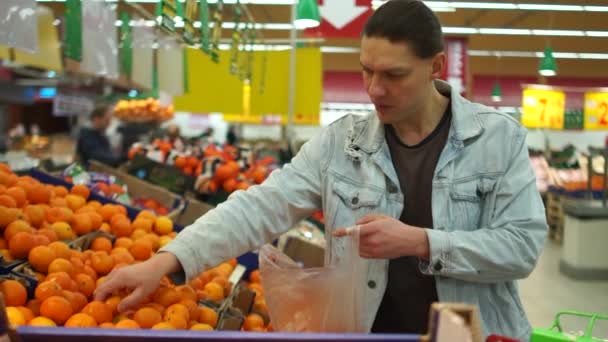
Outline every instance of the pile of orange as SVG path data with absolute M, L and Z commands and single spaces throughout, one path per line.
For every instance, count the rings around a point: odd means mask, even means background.
M 84 327 L 214 330 L 219 316 L 213 309 L 197 305 L 198 300 L 205 299 L 219 303 L 229 295 L 231 288 L 228 278 L 236 265 L 236 258 L 204 272 L 187 285 L 176 286 L 165 276 L 158 290 L 138 307 L 130 311 L 121 313 L 117 312 L 117 306 L 128 293 L 119 291 L 103 302 L 93 301 L 93 293 L 112 270 L 146 260 L 175 237 L 172 221 L 166 217 L 158 217 L 152 212 L 142 210 L 132 222 L 126 215 L 126 210 L 123 206 L 87 201 L 89 190 L 84 186 L 74 186 L 69 192 L 66 188 L 44 185 L 29 177 L 17 177 L 4 165 L 0 163 L 0 225 L 4 238 L 0 238 L 0 253 L 7 258 L 27 258 L 39 282 L 35 290 L 35 298 L 28 300 L 26 288 L 17 280 L 5 280 L 0 283 L 0 291 L 5 299 L 9 321 L 14 325 Z M 87 250 L 81 251 L 72 249 L 61 240 L 70 240 L 79 235 L 98 230 L 117 236 L 114 242 L 104 236 L 94 239 Z M 256 327 L 255 322 L 250 322 L 247 327 Z
M 260 274 L 258 269 L 250 273 L 249 282 L 246 286 L 251 290 L 255 292 L 255 298 L 252 313 L 246 316 L 242 329 L 242 330 L 247 331 L 268 332 L 272 332 L 273 330 L 272 326 L 269 320 L 268 311 L 264 295 L 264 291 L 261 285 Z

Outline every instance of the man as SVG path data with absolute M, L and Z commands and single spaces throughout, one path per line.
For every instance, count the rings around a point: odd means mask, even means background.
M 257 247 L 272 239 L 318 208 L 322 208 L 325 214 L 328 245 L 334 255 L 340 252 L 340 237 L 346 235 L 345 226 L 360 225 L 360 254 L 366 264 L 364 324 L 371 332 L 426 332 L 429 306 L 433 301 L 470 303 L 479 306 L 485 334 L 498 334 L 528 340 L 530 328 L 520 301 L 515 280 L 526 277 L 533 269 L 543 245 L 547 229 L 542 202 L 536 187 L 525 144 L 526 131 L 515 120 L 490 108 L 469 102 L 438 79 L 445 65 L 440 24 L 431 10 L 418 0 L 391 0 L 379 8 L 366 24 L 362 37 L 360 58 L 366 88 L 377 112 L 364 117 L 348 116 L 332 124 L 303 146 L 292 162 L 273 174 L 263 184 L 238 193 L 187 228 L 159 254 L 145 263 L 114 271 L 97 291 L 97 298 L 102 298 L 118 288 L 134 288 L 134 292 L 120 304 L 121 310 L 133 305 L 155 290 L 162 275 L 183 270 L 189 280 L 208 267 Z
M 95 160 L 113 166 L 117 166 L 121 162 L 121 158 L 113 153 L 110 143 L 105 133 L 110 124 L 112 115 L 112 110 L 110 106 L 104 105 L 99 105 L 91 112 L 90 117 L 91 127 L 83 127 L 80 131 L 77 144 L 77 153 L 84 166 L 88 168 L 89 160 Z

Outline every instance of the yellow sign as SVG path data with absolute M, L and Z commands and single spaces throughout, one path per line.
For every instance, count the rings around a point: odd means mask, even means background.
M 188 49 L 189 93 L 175 98 L 174 102 L 176 110 L 197 113 L 224 112 L 224 120 L 230 121 L 266 124 L 287 122 L 289 51 L 255 51 L 253 59 L 253 71 L 250 90 L 243 86 L 243 82 L 237 77 L 229 73 L 230 51 L 220 51 L 219 63 L 212 62 L 208 55 L 197 49 Z M 319 125 L 320 104 L 322 99 L 322 57 L 319 48 L 298 48 L 297 53 L 296 90 L 294 124 L 304 124 Z M 244 102 L 243 93 L 244 89 L 250 92 L 249 98 L 250 104 L 249 110 L 243 107 Z
M 523 90 L 523 104 L 522 123 L 525 127 L 534 128 L 540 128 L 563 129 L 564 125 L 565 101 L 565 93 L 557 90 L 530 88 Z
M 589 92 L 585 94 L 584 115 L 584 128 L 592 130 L 608 130 L 608 92 Z
M 0 46 L 0 59 L 10 59 L 10 48 L 6 46 Z
M 51 10 L 42 6 L 38 6 L 38 31 L 39 47 L 37 53 L 30 53 L 16 49 L 14 51 L 15 61 L 24 65 L 33 66 L 48 70 L 63 71 L 60 49 L 60 43 L 58 39 L 57 28 L 52 24 L 55 19 Z M 37 29 L 35 28 L 27 28 L 30 29 Z

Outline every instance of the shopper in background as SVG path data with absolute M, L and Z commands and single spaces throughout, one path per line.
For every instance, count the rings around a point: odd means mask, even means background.
M 106 131 L 110 125 L 112 116 L 112 107 L 106 104 L 95 107 L 90 116 L 90 127 L 84 127 L 80 129 L 77 145 L 77 154 L 82 164 L 87 168 L 90 160 L 95 160 L 111 166 L 118 166 L 123 159 L 114 153 L 111 146 L 108 138 L 106 135 Z
M 234 125 L 230 125 L 232 126 L 229 126 L 226 137 L 226 143 L 232 146 L 236 146 L 236 145 L 238 142 L 238 136 L 236 132 L 236 128 Z
M 446 64 L 441 26 L 433 12 L 420 0 L 389 0 L 369 18 L 362 35 L 360 59 L 366 89 L 377 111 L 367 116 L 347 116 L 330 125 L 304 145 L 290 163 L 270 176 L 263 184 L 235 194 L 227 201 L 188 227 L 149 261 L 113 271 L 97 291 L 96 298 L 100 299 L 121 288 L 135 289 L 120 305 L 121 310 L 133 306 L 155 290 L 164 275 L 182 271 L 188 279 L 193 279 L 203 270 L 268 242 L 320 208 L 325 212 L 329 254 L 339 256 L 342 236 L 348 233 L 343 227 L 359 224 L 361 237 L 360 254 L 367 270 L 364 325 L 374 332 L 424 333 L 427 329 L 429 306 L 433 301 L 470 303 L 479 306 L 484 333 L 508 336 L 522 340 L 529 339 L 531 329 L 522 307 L 515 280 L 527 277 L 534 268 L 545 241 L 547 227 L 543 205 L 537 189 L 526 146 L 526 131 L 516 120 L 489 107 L 469 102 L 439 78 Z

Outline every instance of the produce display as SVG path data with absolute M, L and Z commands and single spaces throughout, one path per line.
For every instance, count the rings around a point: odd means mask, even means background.
M 106 204 L 88 200 L 91 191 L 85 185 L 75 185 L 69 191 L 66 187 L 44 184 L 29 176 L 16 176 L 5 164 L 0 164 L 0 228 L 4 232 L 0 242 L 0 252 L 3 258 L 1 267 L 6 269 L 0 279 L 0 290 L 4 297 L 8 319 L 13 326 L 24 325 L 54 327 L 58 326 L 86 328 L 165 329 L 213 330 L 217 328 L 221 305 L 231 293 L 232 285 L 228 280 L 237 264 L 235 258 L 204 272 L 188 284 L 177 286 L 167 277 L 163 278 L 159 289 L 137 307 L 126 312 L 117 312 L 117 305 L 128 293 L 120 290 L 104 301 L 93 301 L 94 291 L 112 270 L 146 260 L 176 236 L 171 219 L 143 210 L 132 220 L 126 215 L 126 208 L 118 204 Z M 245 317 L 242 329 L 252 331 L 271 331 L 258 274 L 253 271 L 248 287 L 258 295 L 255 301 L 255 313 Z M 38 282 L 33 288 L 27 288 L 32 285 L 23 281 L 29 274 Z M 8 269 L 10 261 L 23 260 L 18 266 Z
M 158 99 L 148 98 L 144 100 L 122 100 L 118 101 L 114 108 L 114 115 L 123 121 L 128 122 L 163 122 L 172 119 L 174 116 L 174 110 L 172 105 L 166 106 L 162 106 Z
M 172 166 L 181 171 L 184 175 L 195 178 L 194 186 L 196 191 L 203 194 L 212 194 L 222 191 L 229 193 L 239 190 L 245 190 L 252 185 L 261 184 L 268 176 L 277 163 L 272 157 L 266 157 L 255 161 L 251 149 L 247 146 L 236 147 L 229 145 L 221 147 L 214 144 L 209 144 L 203 147 L 189 146 L 181 151 L 176 150 L 170 141 L 156 139 L 150 144 L 136 143 L 129 152 L 129 158 L 133 159 L 138 155 L 142 155 L 157 162 Z

